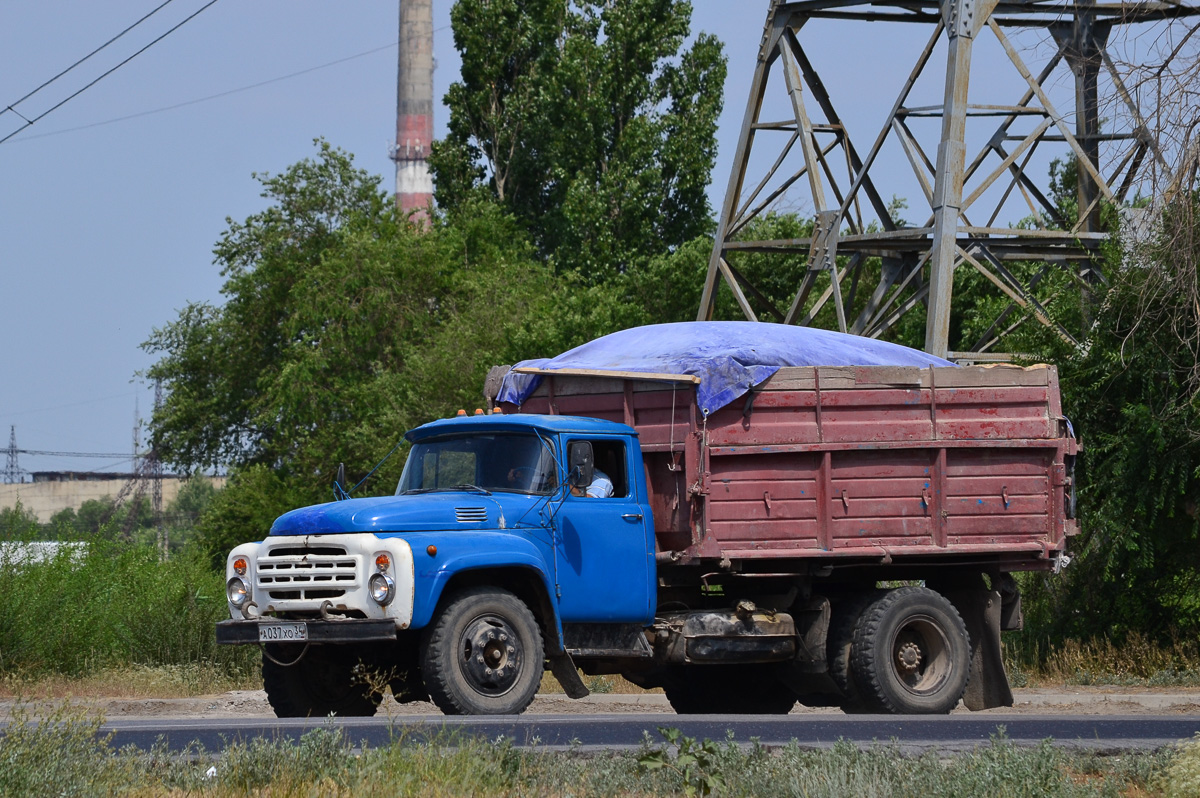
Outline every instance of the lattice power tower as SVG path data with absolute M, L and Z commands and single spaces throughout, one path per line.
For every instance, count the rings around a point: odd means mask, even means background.
M 1109 236 L 1101 223 L 1101 205 L 1125 206 L 1143 190 L 1161 194 L 1170 178 L 1159 129 L 1144 109 L 1146 102 L 1111 55 L 1110 41 L 1128 42 L 1197 14 L 1197 7 L 1174 2 L 1094 2 L 963 0 L 816 0 L 774 3 L 770 6 L 698 315 L 712 319 L 718 286 L 728 285 L 744 316 L 805 325 L 830 302 L 841 330 L 878 338 L 919 305 L 926 310 L 925 350 L 963 360 L 1005 359 L 996 350 L 1005 333 L 1030 318 L 1048 326 L 1067 341 L 1079 342 L 1082 331 L 1067 329 L 1033 289 L 1048 269 L 1067 269 L 1082 292 L 1103 279 L 1096 255 Z M 955 268 L 971 268 L 985 277 L 1007 306 L 981 338 L 949 341 Z M 739 252 L 807 258 L 807 270 L 788 307 L 778 307 L 735 266 Z M 893 105 L 869 110 L 879 122 L 867 144 L 838 111 L 855 110 L 856 95 L 834 97 L 851 73 L 861 86 L 899 84 Z M 1077 161 L 1078 221 L 1064 218 L 1047 187 L 1049 157 L 1068 162 Z M 755 221 L 778 209 L 811 211 L 812 235 L 784 240 L 755 238 Z M 901 60 L 902 46 L 872 49 L 853 34 L 869 23 L 897 34 L 927 36 L 914 62 Z M 830 41 L 836 35 L 843 56 L 823 80 L 810 56 Z M 907 226 L 889 206 L 894 195 L 907 199 L 917 220 Z M 1041 271 L 1021 280 L 1013 262 L 1041 262 Z M 879 278 L 863 278 L 865 262 L 880 258 Z M 990 48 L 986 69 L 980 72 L 980 47 Z M 1079 303 L 1079 293 L 1056 301 Z M 918 106 L 918 95 L 935 101 Z M 897 190 L 897 173 L 907 182 Z M 886 60 L 897 68 L 880 71 Z

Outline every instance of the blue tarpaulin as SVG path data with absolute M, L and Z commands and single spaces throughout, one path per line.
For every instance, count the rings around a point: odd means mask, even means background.
M 700 379 L 697 388 L 700 410 L 708 415 L 738 398 L 785 366 L 861 366 L 882 365 L 919 367 L 954 366 L 950 362 L 910 348 L 872 339 L 808 327 L 744 321 L 670 323 L 632 328 L 607 335 L 554 357 L 523 361 L 515 366 L 550 370 L 573 369 L 635 372 L 694 376 Z M 542 376 L 511 371 L 505 376 L 497 400 L 521 405 L 540 385 Z

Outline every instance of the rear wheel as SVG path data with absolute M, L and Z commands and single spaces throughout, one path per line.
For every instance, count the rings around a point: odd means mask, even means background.
M 543 642 L 537 622 L 528 607 L 512 593 L 494 588 L 474 588 L 462 592 L 451 600 L 427 634 L 422 653 L 422 674 L 431 699 L 447 715 L 481 715 L 520 714 L 531 703 L 538 688 L 544 666 Z
M 262 664 L 263 681 L 268 700 L 277 717 L 323 717 L 331 714 L 339 716 L 373 716 L 383 696 L 370 687 L 354 652 L 331 646 L 312 646 L 294 665 L 282 666 L 272 659 L 288 663 L 300 653 L 292 651 L 293 646 L 270 645 L 264 650 Z
M 851 649 L 851 663 L 854 680 L 868 708 L 894 714 L 946 714 L 955 707 L 965 690 L 969 673 L 969 641 L 965 625 L 953 605 L 940 594 L 924 587 L 905 587 L 889 591 L 867 608 L 855 627 Z
M 797 704 L 797 696 L 777 679 L 766 667 L 701 665 L 674 669 L 664 688 L 669 702 L 677 714 L 786 714 Z
M 847 714 L 856 714 L 869 711 L 856 683 L 851 666 L 851 651 L 855 628 L 865 609 L 880 597 L 880 591 L 870 589 L 860 594 L 842 600 L 834 605 L 827 642 L 827 661 L 831 678 L 841 693 L 840 697 L 829 705 L 840 707 Z

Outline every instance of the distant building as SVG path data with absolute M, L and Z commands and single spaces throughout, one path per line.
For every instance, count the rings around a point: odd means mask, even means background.
M 85 501 L 117 497 L 125 483 L 137 478 L 137 474 L 106 472 L 42 471 L 32 473 L 32 482 L 12 484 L 0 484 L 0 509 L 15 507 L 18 501 L 25 510 L 35 515 L 40 523 L 48 523 L 56 513 L 68 508 L 78 510 Z M 164 474 L 162 480 L 162 498 L 164 508 L 176 499 L 186 478 L 173 474 Z M 226 477 L 197 477 L 210 480 L 217 489 L 224 486 Z M 145 500 L 149 502 L 150 490 L 148 485 L 145 492 Z

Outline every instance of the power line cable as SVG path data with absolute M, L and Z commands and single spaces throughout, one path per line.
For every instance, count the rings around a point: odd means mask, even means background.
M 125 453 L 115 453 L 105 452 L 101 453 L 91 452 L 70 452 L 18 449 L 15 449 L 15 453 L 36 456 L 69 457 L 78 457 L 123 458 L 129 459 Z
M 11 411 L 7 410 L 3 412 L 7 416 L 18 416 L 32 414 L 93 404 L 118 398 L 125 398 L 138 395 L 136 391 L 127 391 L 125 392 L 66 404 L 22 410 Z
M 396 42 L 319 65 L 249 85 L 194 99 L 158 108 L 79 126 L 30 135 L 21 137 L 20 141 L 27 141 L 116 123 L 185 107 L 221 98 L 297 77 L 396 47 Z
M 388 44 L 329 62 L 295 72 L 199 98 L 106 120 L 73 127 L 24 136 L 18 141 L 27 141 L 74 132 L 121 122 L 169 111 L 222 98 L 287 80 L 398 47 L 396 42 Z M 435 33 L 452 27 L 448 25 L 435 29 Z
M 28 123 L 33 124 L 17 110 L 16 106 L 56 81 L 128 33 L 175 0 L 165 0 L 165 1 L 145 15 L 113 37 L 54 76 L 9 105 L 2 112 L 11 111 L 19 116 Z
M 129 56 L 81 88 L 47 110 L 31 119 L 27 119 L 25 124 L 0 139 L 0 145 L 76 97 L 141 54 L 216 3 L 219 0 L 210 0 L 206 4 Z
M 104 464 L 90 470 L 84 471 L 74 471 L 74 473 L 81 474 L 92 474 L 121 473 L 119 472 L 107 472 L 102 469 L 111 468 L 129 462 L 134 462 L 140 459 L 136 457 L 126 457 L 121 460 Z

